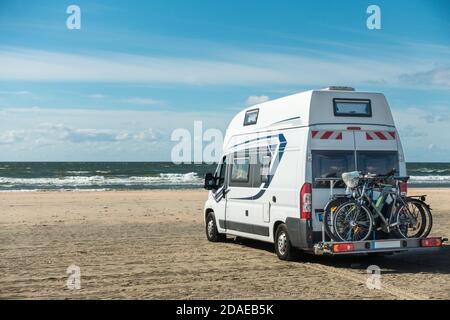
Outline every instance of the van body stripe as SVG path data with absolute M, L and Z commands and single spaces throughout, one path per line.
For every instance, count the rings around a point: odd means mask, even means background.
M 311 133 L 312 139 L 329 140 L 343 140 L 343 131 L 323 130 L 312 130 Z M 396 140 L 397 135 L 395 131 L 365 131 L 366 140 Z
M 373 132 L 375 133 L 380 140 L 387 140 L 387 139 L 382 132 L 378 131 Z
M 396 132 L 394 131 L 366 131 L 366 140 L 396 140 Z
M 326 131 L 321 137 L 320 139 L 325 140 L 325 139 L 329 139 L 330 137 L 333 133 L 333 131 Z
M 311 133 L 313 139 L 328 140 L 342 140 L 343 134 L 342 136 L 342 131 L 322 130 L 312 130 Z

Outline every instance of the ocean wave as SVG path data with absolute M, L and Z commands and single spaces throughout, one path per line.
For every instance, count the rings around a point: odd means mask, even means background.
M 89 171 L 67 171 L 67 173 L 72 174 L 85 174 L 91 172 Z
M 200 186 L 202 184 L 202 180 L 195 172 L 185 173 L 186 174 L 174 173 L 163 173 L 156 176 L 142 176 L 120 177 L 90 176 L 69 176 L 58 178 L 22 178 L 0 177 L 0 186 L 9 188 L 17 186 L 38 187 L 47 187 L 60 188 L 69 187 L 73 188 L 80 187 L 112 186 L 116 187 L 143 186 L 188 185 L 196 185 Z
M 450 182 L 450 176 L 438 175 L 430 175 L 426 176 L 412 176 L 410 177 L 410 181 L 411 183 L 420 184 L 449 184 Z
M 440 174 L 438 175 L 446 174 L 450 174 L 450 169 L 448 168 L 441 169 L 431 168 L 419 168 L 417 169 L 410 169 L 409 172 L 413 172 L 429 174 Z
M 79 189 L 78 188 L 72 189 L 61 189 L 59 188 L 55 190 L 53 189 L 45 190 L 47 189 L 21 189 L 1 190 L 0 188 L 0 193 L 11 193 L 22 192 L 26 193 L 35 192 L 50 191 L 71 192 L 98 192 L 109 191 L 112 189 L 106 188 L 99 188 Z

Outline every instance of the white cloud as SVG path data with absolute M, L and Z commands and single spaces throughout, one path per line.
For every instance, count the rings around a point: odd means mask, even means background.
M 117 98 L 102 94 L 98 93 L 94 93 L 96 94 L 91 94 L 86 97 L 88 97 L 92 99 L 104 100 L 108 99 L 108 102 L 112 102 L 124 104 L 143 105 L 151 106 L 152 105 L 160 105 L 164 104 L 162 101 L 150 98 L 138 97 L 121 98 Z
M 89 98 L 96 99 L 103 99 L 108 97 L 106 95 L 95 93 L 97 94 L 92 94 L 88 95 Z
M 88 54 L 75 54 L 37 50 L 22 48 L 0 47 L 0 81 L 58 81 L 160 83 L 199 85 L 244 85 L 271 84 L 312 85 L 323 86 L 333 84 L 383 83 L 387 85 L 420 87 L 420 83 L 413 83 L 405 79 L 405 75 L 425 73 L 433 68 L 433 62 L 428 59 L 397 57 L 374 59 L 366 56 L 344 55 L 321 52 L 315 55 L 311 53 L 295 54 L 285 54 L 269 52 L 257 52 L 231 48 L 220 53 L 211 53 L 210 58 L 198 59 L 167 56 L 152 56 L 121 54 L 107 52 Z M 433 75 L 432 84 L 439 87 L 446 86 L 449 81 L 445 67 L 444 71 Z
M 4 144 L 3 145 L 16 143 L 22 140 L 22 139 L 21 135 L 22 131 L 15 131 L 9 130 L 11 131 L 0 132 L 0 145 Z
M 138 131 L 131 129 L 127 131 L 126 130 L 79 128 L 70 127 L 63 124 L 57 124 L 43 123 L 34 128 L 26 130 L 11 130 L 0 132 L 0 144 L 12 144 L 22 142 L 53 143 L 69 142 L 74 143 L 96 142 L 97 143 L 123 142 L 128 141 L 142 141 L 153 142 L 165 135 L 163 131 L 150 128 Z
M 160 141 L 164 134 L 161 130 L 157 130 L 152 128 L 149 128 L 149 129 L 142 131 L 134 135 L 133 138 L 139 141 L 156 142 Z
M 18 96 L 29 95 L 32 93 L 28 91 L 0 91 L 0 95 L 13 95 Z
M 62 124 L 40 123 L 37 128 L 26 130 L 20 130 L 21 134 L 26 136 L 28 140 L 38 141 L 42 142 L 57 141 L 65 142 L 80 143 L 90 142 L 103 143 L 137 141 L 146 142 L 154 142 L 166 135 L 164 131 L 151 128 L 135 130 L 131 127 L 127 129 L 105 129 L 83 128 L 75 128 Z M 8 135 L 5 135 L 5 139 L 12 139 L 12 135 L 17 136 L 16 131 L 7 131 Z
M 269 100 L 269 97 L 264 95 L 260 95 L 262 96 L 249 96 L 246 101 L 246 105 L 249 106 L 251 106 L 265 102 Z
M 394 117 L 406 155 L 406 161 L 449 161 L 450 149 L 450 141 L 444 133 L 450 131 L 450 123 L 447 119 L 449 113 L 445 111 L 440 112 L 436 111 L 432 114 L 426 108 L 413 107 L 401 110 L 393 110 Z
M 253 83 L 259 79 L 266 79 L 262 82 L 267 82 L 271 79 L 283 79 L 282 74 L 269 69 L 237 63 L 214 60 L 207 60 L 166 57 L 154 57 L 108 53 L 104 53 L 100 55 L 79 55 L 64 53 L 24 49 L 10 49 L 2 48 L 0 55 L 0 80 L 11 81 L 29 80 L 34 81 L 62 81 L 111 82 L 148 82 L 194 84 L 218 84 L 240 82 L 245 81 Z
M 124 104 L 125 103 L 140 105 L 155 105 L 160 103 L 160 101 L 149 98 L 144 98 L 134 97 L 132 98 L 128 98 L 123 100 Z
M 76 143 L 89 142 L 110 142 L 121 141 L 128 137 L 128 135 L 122 132 L 118 132 L 114 130 L 104 129 L 95 129 L 89 128 L 85 129 L 73 128 L 66 126 L 62 124 L 41 124 L 38 130 L 30 130 L 30 133 L 34 134 L 34 136 L 40 135 L 49 136 L 64 141 L 68 141 Z
M 404 74 L 400 76 L 401 79 L 408 82 L 416 85 L 427 86 L 433 86 L 442 87 L 450 89 L 450 67 L 444 67 L 440 68 L 436 68 L 426 71 L 409 74 Z
M 155 161 L 170 160 L 170 150 L 177 143 L 170 140 L 170 136 L 173 130 L 180 128 L 186 129 L 192 133 L 194 129 L 194 121 L 203 120 L 203 131 L 212 127 L 223 131 L 233 114 L 218 113 L 186 113 L 171 111 L 103 110 L 81 109 L 46 109 L 45 108 L 6 108 L 0 109 L 0 161 Z

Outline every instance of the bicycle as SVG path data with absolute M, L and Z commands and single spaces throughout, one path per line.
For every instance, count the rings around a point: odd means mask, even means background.
M 406 197 L 401 194 L 399 186 L 401 182 L 406 182 L 410 177 L 396 177 L 391 173 L 385 176 L 376 176 L 371 174 L 361 175 L 360 172 L 351 172 L 342 174 L 343 181 L 352 192 L 352 196 L 350 200 L 343 203 L 336 209 L 333 221 L 333 236 L 340 241 L 362 241 L 366 240 L 374 233 L 375 239 L 375 231 L 379 231 L 402 238 L 412 238 L 423 237 L 431 229 L 429 223 L 427 229 L 427 216 L 431 217 L 431 212 L 426 210 L 430 208 L 420 200 Z M 392 178 L 395 182 L 395 186 L 383 182 Z M 378 196 L 374 199 L 374 192 L 377 192 Z

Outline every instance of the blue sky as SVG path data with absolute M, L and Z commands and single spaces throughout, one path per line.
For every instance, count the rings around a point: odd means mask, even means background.
M 332 85 L 351 85 L 359 90 L 380 91 L 385 93 L 391 105 L 402 139 L 408 161 L 450 161 L 450 59 L 450 1 L 244 1 L 24 1 L 0 0 L 0 136 L 0 161 L 143 161 L 170 160 L 170 151 L 174 144 L 169 137 L 175 128 L 193 129 L 194 120 L 204 120 L 204 128 L 224 129 L 234 113 L 249 104 L 279 97 L 295 92 Z M 66 7 L 76 3 L 81 9 L 81 30 L 67 30 L 66 25 Z M 366 28 L 367 6 L 375 4 L 381 8 L 381 30 L 370 30 Z

